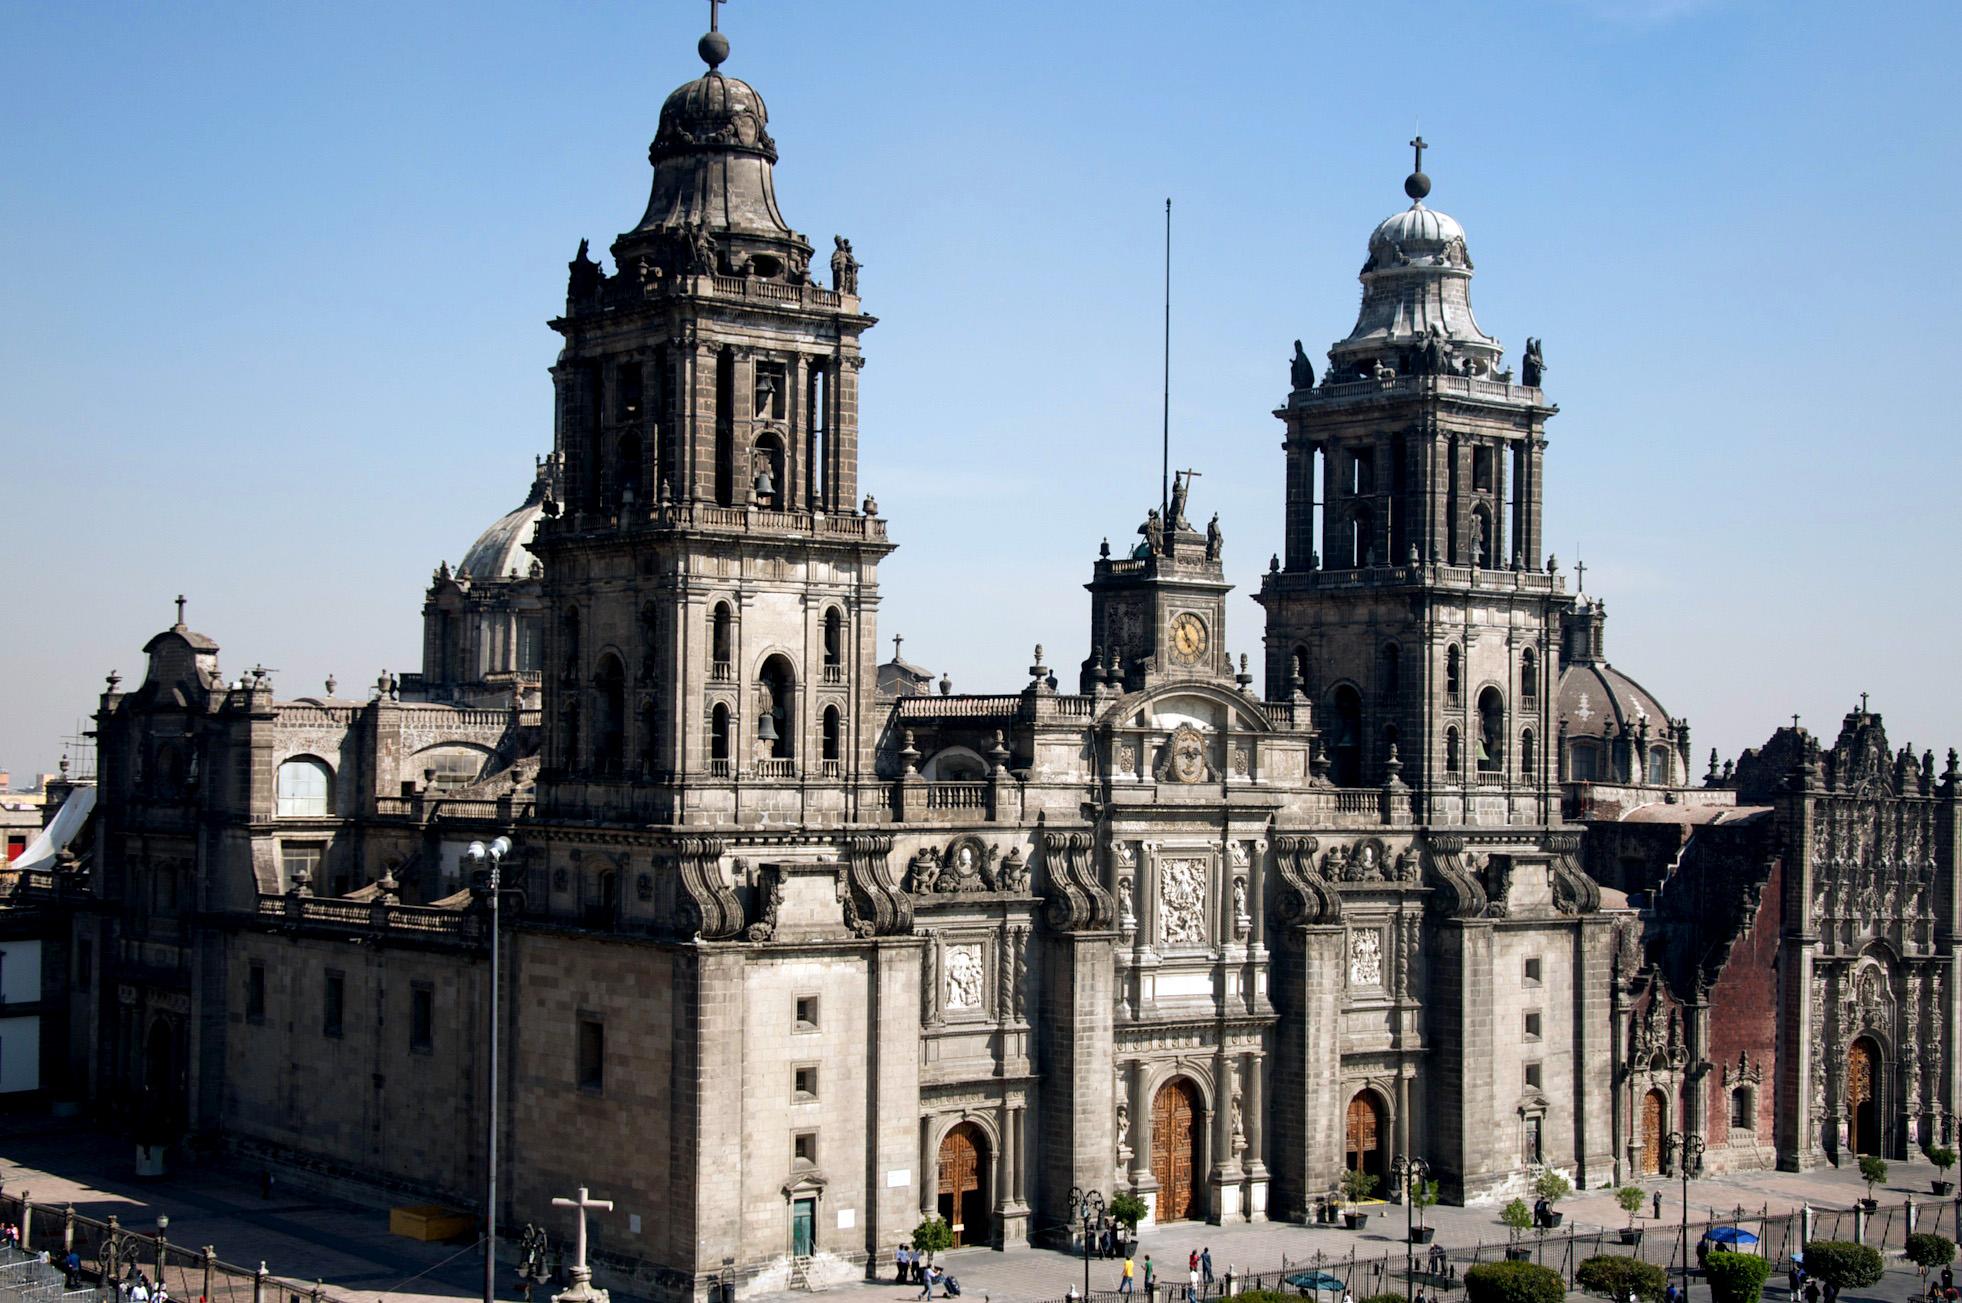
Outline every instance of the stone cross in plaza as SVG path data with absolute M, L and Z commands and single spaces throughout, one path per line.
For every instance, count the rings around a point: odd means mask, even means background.
M 587 1232 L 586 1215 L 589 1210 L 613 1211 L 613 1201 L 590 1199 L 587 1187 L 579 1187 L 575 1198 L 554 1197 L 552 1206 L 577 1209 L 577 1221 L 574 1244 L 574 1261 L 570 1269 L 571 1282 L 567 1290 L 553 1296 L 553 1303 L 585 1303 L 589 1300 L 607 1303 L 609 1296 L 607 1291 L 593 1289 L 590 1284 L 591 1272 L 587 1262 Z

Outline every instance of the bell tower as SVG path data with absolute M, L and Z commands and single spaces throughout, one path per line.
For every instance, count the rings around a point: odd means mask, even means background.
M 1231 678 L 1232 662 L 1225 641 L 1225 595 L 1232 590 L 1222 570 L 1223 537 L 1216 514 L 1202 533 L 1186 519 L 1187 496 L 1196 471 L 1179 471 L 1163 511 L 1153 507 L 1138 532 L 1141 541 L 1125 555 L 1113 556 L 1106 541 L 1086 587 L 1091 595 L 1091 652 L 1080 671 L 1080 690 L 1087 695 L 1101 690 L 1135 691 L 1171 678 Z
M 1541 545 L 1541 476 L 1545 422 L 1558 410 L 1544 397 L 1539 341 L 1529 339 L 1518 374 L 1503 365 L 1501 345 L 1478 326 L 1468 297 L 1473 266 L 1461 225 L 1423 203 L 1430 190 L 1418 137 L 1417 168 L 1404 184 L 1412 204 L 1375 228 L 1362 271 L 1363 302 L 1353 331 L 1330 349 L 1321 383 L 1297 342 L 1290 398 L 1275 414 L 1286 426 L 1286 553 L 1276 558 L 1257 597 L 1267 612 L 1266 657 L 1270 699 L 1303 692 L 1318 705 L 1334 782 L 1343 787 L 1382 783 L 1393 750 L 1433 821 L 1458 822 L 1480 797 L 1489 818 L 1502 797 L 1506 823 L 1551 819 L 1551 704 L 1561 613 L 1570 602 Z
M 763 97 L 723 71 L 730 42 L 713 27 L 697 46 L 707 70 L 666 98 L 650 150 L 651 198 L 638 224 L 613 242 L 610 274 L 581 245 L 570 265 L 565 314 L 551 323 L 565 343 L 553 371 L 557 455 L 563 467 L 564 501 L 549 503 L 534 546 L 544 563 L 547 612 L 541 805 L 550 814 L 679 823 L 795 817 L 807 821 L 850 819 L 855 780 L 872 767 L 867 721 L 874 691 L 878 560 L 892 550 L 872 497 L 859 498 L 857 470 L 859 336 L 875 322 L 860 309 L 857 262 L 846 239 L 835 240 L 828 288 L 811 279 L 812 244 L 783 221 L 774 189 L 775 146 Z

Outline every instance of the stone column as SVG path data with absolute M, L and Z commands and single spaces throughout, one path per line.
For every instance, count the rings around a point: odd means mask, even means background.
M 1244 1103 L 1243 1112 L 1246 1146 L 1242 1160 L 1246 1178 L 1246 1196 L 1244 1208 L 1248 1221 L 1266 1221 L 1267 1172 L 1264 1162 L 1264 1082 L 1266 1063 L 1264 1055 L 1245 1055 L 1242 1079 L 1244 1083 Z
M 1069 1218 L 1064 1198 L 1072 1186 L 1100 1190 L 1108 1180 L 1113 1150 L 1113 932 L 1089 930 L 1043 937 L 1042 1012 L 1037 1022 L 1041 1063 L 1045 1063 L 1045 1096 L 1038 1150 L 1041 1164 L 1036 1211 L 1039 1226 L 1062 1228 Z
M 1238 1088 L 1238 1076 L 1235 1059 L 1223 1048 L 1216 1053 L 1213 1066 L 1216 1085 L 1212 1126 L 1209 1139 L 1211 1159 L 1208 1183 L 1212 1197 L 1209 1201 L 1208 1220 L 1215 1224 L 1238 1218 L 1243 1212 L 1239 1180 L 1241 1169 L 1233 1147 L 1232 1114 L 1233 1097 Z
M 1152 1119 L 1151 1100 L 1148 1091 L 1146 1064 L 1142 1061 L 1135 1061 L 1129 1065 L 1130 1141 L 1132 1151 L 1130 1175 L 1134 1186 L 1142 1184 L 1151 1176 Z

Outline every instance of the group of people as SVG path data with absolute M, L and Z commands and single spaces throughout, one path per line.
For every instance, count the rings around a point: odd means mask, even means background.
M 145 1273 L 132 1264 L 117 1285 L 117 1291 L 120 1303 L 170 1303 L 170 1295 L 161 1277 L 153 1286 Z
M 1210 1246 L 1191 1250 L 1188 1256 L 1188 1277 L 1181 1296 L 1186 1303 L 1196 1303 L 1203 1297 L 1210 1294 L 1215 1281 L 1214 1267 Z M 1118 1290 L 1122 1294 L 1133 1296 L 1141 1270 L 1143 1291 L 1147 1299 L 1154 1299 L 1158 1285 L 1155 1263 L 1148 1252 L 1139 1264 L 1128 1254 L 1124 1257 Z M 1233 1269 L 1228 1266 L 1229 1277 Z
M 930 1257 L 924 1250 L 916 1250 L 909 1243 L 901 1242 L 895 1251 L 896 1284 L 919 1284 L 921 1288 L 917 1298 L 924 1300 L 933 1299 L 936 1285 L 940 1286 L 945 1296 L 958 1298 L 960 1291 L 958 1279 L 949 1275 L 930 1261 Z

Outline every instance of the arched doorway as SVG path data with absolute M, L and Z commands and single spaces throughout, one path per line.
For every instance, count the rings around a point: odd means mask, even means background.
M 1189 1080 L 1180 1076 L 1164 1084 L 1154 1097 L 1152 1123 L 1152 1173 L 1159 1186 L 1155 1212 L 1156 1220 L 1163 1222 L 1198 1217 L 1202 1209 L 1195 1178 L 1200 1168 L 1199 1144 L 1202 1112 L 1197 1087 Z
M 992 1243 L 992 1201 L 989 1195 L 987 1144 L 984 1134 L 973 1123 L 961 1123 L 948 1132 L 941 1142 L 938 1161 L 939 1178 L 938 1213 L 952 1228 L 954 1246 Z
M 1644 1175 L 1657 1175 L 1662 1169 L 1665 1128 L 1665 1097 L 1659 1089 L 1651 1089 L 1643 1096 L 1640 1117 L 1640 1172 Z
M 1379 1189 L 1384 1188 L 1387 1167 L 1383 1141 L 1386 1131 L 1379 1102 L 1371 1091 L 1361 1091 L 1352 1098 L 1347 1108 L 1345 1134 L 1345 1164 L 1348 1170 L 1360 1171 L 1377 1177 Z
M 1849 1146 L 1854 1154 L 1880 1154 L 1883 1148 L 1879 1104 L 1879 1050 L 1868 1036 L 1853 1041 L 1848 1050 L 1846 1073 L 1846 1104 L 1850 1123 Z

